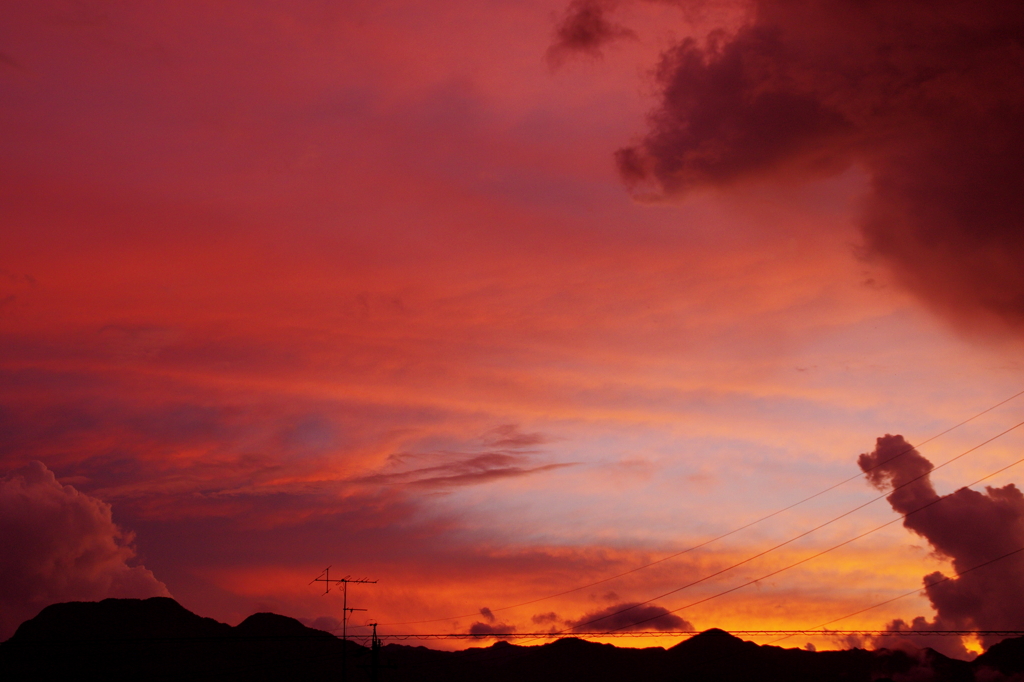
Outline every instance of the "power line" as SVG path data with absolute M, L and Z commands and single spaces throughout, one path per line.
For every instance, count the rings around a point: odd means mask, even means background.
M 643 619 L 617 629 L 628 627 L 647 622 L 662 617 L 668 613 L 674 613 L 711 600 L 738 590 L 771 577 L 831 552 L 853 542 L 906 518 L 911 515 L 931 506 L 940 503 L 945 500 L 949 499 L 949 496 L 942 496 L 892 520 L 885 523 L 838 544 L 825 549 L 794 563 L 766 574 L 737 586 L 683 606 L 649 618 Z M 1012 467 L 1024 462 L 1024 458 L 1022 458 L 964 487 L 969 487 L 975 485 Z M 618 613 L 624 612 L 643 604 L 649 603 L 662 597 L 656 597 L 653 599 L 633 606 L 628 609 L 624 609 Z M 667 593 L 663 596 L 677 592 L 689 586 L 688 585 Z M 1004 431 L 1002 435 L 1024 424 L 1024 421 L 1019 424 L 1006 431 Z M 945 463 L 945 465 L 964 455 L 971 451 L 970 450 Z M 583 624 L 588 624 L 602 619 L 596 619 Z M 713 575 L 719 574 L 730 569 L 725 569 Z M 990 442 L 1000 436 L 996 436 L 985 443 Z M 617 614 L 610 614 L 601 618 L 606 618 Z M 914 481 L 922 478 L 928 474 L 924 474 Z M 971 449 L 973 450 L 982 446 L 980 445 Z M 905 486 L 900 486 L 892 490 L 894 490 Z M 701 582 L 705 579 L 703 579 L 695 582 Z M 913 480 L 907 483 L 906 485 L 913 482 Z M 1009 554 L 1014 554 L 1017 552 L 1012 552 Z
M 731 593 L 800 565 L 864 537 L 922 510 L 949 498 L 949 496 L 942 496 L 910 512 L 870 530 L 794 563 L 737 586 L 664 613 L 621 626 L 617 628 L 612 628 L 609 632 L 597 633 L 588 633 L 572 632 L 565 630 L 546 633 L 537 633 L 533 635 L 523 633 L 519 635 L 512 633 L 505 636 L 527 640 L 546 639 L 563 636 L 586 636 L 601 637 L 620 636 L 624 637 L 637 636 L 637 632 L 621 633 L 627 628 L 655 620 L 669 613 L 675 613 L 694 606 Z M 1021 422 L 1011 427 L 935 467 L 928 472 L 894 488 L 886 493 L 840 516 L 833 520 L 784 543 L 788 544 L 794 540 L 852 513 L 890 494 L 894 491 L 928 476 L 931 472 L 943 467 L 955 461 L 1022 426 L 1024 422 Z M 903 633 L 923 636 L 927 633 L 933 635 L 945 634 L 952 636 L 976 635 L 981 636 L 989 635 L 998 636 L 1016 636 L 1019 631 L 905 631 Z M 863 636 L 880 636 L 884 634 L 897 634 L 890 631 L 827 631 L 806 632 L 808 634 L 822 635 L 847 633 L 851 635 L 855 634 Z M 963 487 L 976 485 L 1003 472 L 1012 467 L 1024 462 L 1024 457 L 1003 467 Z M 498 658 L 508 659 L 511 654 L 511 659 L 530 654 L 530 649 L 520 649 L 518 653 L 510 651 L 506 652 Z M 666 594 L 617 612 L 621 613 L 637 607 L 686 588 L 687 586 L 683 586 Z M 786 633 L 787 637 L 806 633 L 802 631 L 792 630 L 794 631 L 774 631 L 778 634 Z M 449 636 L 437 637 L 441 639 L 469 639 L 475 637 L 462 635 L 458 636 Z M 772 631 L 737 631 L 738 634 L 768 634 Z M 987 565 L 1017 553 L 1012 552 L 1005 555 L 989 561 L 982 565 Z M 911 451 L 912 447 L 885 461 L 888 462 Z M 611 614 L 581 624 L 586 625 L 617 614 Z M 657 635 L 638 635 L 641 636 L 672 636 L 667 633 L 661 633 Z M 713 576 L 707 576 L 696 582 L 701 582 Z M 735 567 L 750 560 L 748 559 L 729 568 Z M 1009 399 L 1022 395 L 1024 390 Z M 980 565 L 968 570 L 972 570 L 983 567 Z M 408 638 L 413 639 L 418 636 L 413 635 Z M 721 574 L 726 571 L 721 571 L 713 575 Z M 961 425 L 971 420 L 967 420 L 959 425 Z M 873 469 L 886 462 L 882 462 Z M 763 556 L 766 552 L 756 556 Z M 419 621 L 423 623 L 432 621 Z M 953 429 L 947 429 L 945 433 Z
M 736 636 L 765 636 L 784 635 L 788 638 L 794 636 L 857 636 L 874 636 L 897 635 L 920 636 L 1024 636 L 1024 630 L 829 630 L 811 629 L 794 630 L 730 630 L 729 634 Z M 527 633 L 510 632 L 485 635 L 458 633 L 399 634 L 378 635 L 378 639 L 385 639 L 402 641 L 413 640 L 545 639 L 565 638 L 566 634 L 549 632 Z M 571 637 L 618 638 L 666 638 L 680 637 L 686 640 L 701 633 L 694 632 L 652 631 L 646 630 L 627 632 L 582 632 L 572 633 Z
M 224 644 L 245 644 L 254 641 L 323 641 L 322 635 L 243 636 L 140 637 L 64 638 L 49 638 L 25 642 L 4 642 L 5 649 L 64 646 L 94 646 L 105 643 L 180 643 L 216 642 Z M 690 638 L 702 633 L 694 632 L 643 630 L 642 631 L 576 632 L 569 634 L 554 632 L 509 632 L 484 635 L 464 633 L 416 633 L 376 634 L 377 640 L 472 640 L 495 639 L 544 639 L 593 637 L 598 638 Z M 895 635 L 922 636 L 968 636 L 973 635 L 1024 636 L 1024 630 L 871 630 L 867 629 L 847 630 L 822 630 L 820 625 L 810 629 L 738 630 L 728 630 L 729 634 L 736 636 L 768 636 L 775 635 L 798 636 L 836 636 L 853 635 L 872 636 Z M 368 649 L 373 635 L 361 638 L 368 643 L 363 647 Z
M 1024 635 L 1024 630 L 846 630 L 824 630 L 826 626 L 918 592 L 918 589 L 808 629 L 768 630 L 733 630 L 728 633 L 734 636 L 782 636 L 767 643 L 773 644 L 795 636 L 828 636 L 832 637 L 855 636 L 867 637 L 898 636 L 926 637 L 931 636 L 997 636 L 1008 637 Z M 373 639 L 398 641 L 417 640 L 473 640 L 488 639 L 517 640 L 559 639 L 564 637 L 623 638 L 653 638 L 680 637 L 685 640 L 700 634 L 696 632 L 646 631 L 622 631 L 635 623 L 606 632 L 578 632 L 492 633 L 488 635 L 477 635 L 466 633 L 417 633 L 378 635 L 374 632 Z M 700 601 L 706 601 L 779 573 L 842 546 L 948 498 L 946 495 L 881 526 L 780 570 Z M 985 567 L 1024 551 L 1022 547 L 956 573 L 956 578 Z M 236 639 L 302 639 L 319 638 L 319 634 L 291 636 L 244 637 Z M 1023 462 L 1023 458 L 969 484 L 975 485 Z M 22 646 L 47 646 L 64 643 L 58 639 L 41 642 L 18 643 Z M 118 638 L 133 641 L 176 640 L 181 638 Z M 203 637 L 192 637 L 188 640 L 221 639 L 231 641 L 237 638 Z M 929 587 L 948 581 L 953 577 L 945 577 L 925 585 Z M 531 653 L 525 651 L 511 656 L 515 659 Z M 88 642 L 73 640 L 68 643 L 80 644 Z M 669 612 L 677 612 L 699 602 Z M 665 615 L 661 615 L 637 623 L 642 623 Z
M 1022 421 L 922 474 L 905 482 L 878 496 L 844 513 L 769 548 L 703 577 L 657 596 L 622 609 L 585 622 L 578 625 L 587 625 L 616 616 L 689 588 L 725 573 L 792 543 L 842 519 L 890 495 L 896 491 L 929 476 L 932 472 L 948 465 L 1024 425 Z M 766 578 L 839 548 L 855 540 L 877 531 L 909 515 L 946 498 L 941 497 L 936 500 L 920 508 L 853 538 L 814 555 L 797 563 L 715 596 L 719 596 Z M 1023 459 L 968 485 L 974 485 L 1024 460 Z M 647 622 L 666 615 L 660 615 L 636 622 Z M 682 608 L 702 603 L 706 599 Z
M 807 497 L 713 538 L 653 561 L 605 578 L 556 593 L 515 604 L 492 609 L 492 613 L 508 610 L 537 603 L 603 584 L 662 563 L 699 549 L 740 532 L 812 500 L 854 480 L 859 479 L 861 475 L 891 462 L 926 444 L 935 440 L 969 423 L 1024 394 L 1024 389 L 976 414 L 914 445 L 881 462 L 859 473 L 838 482 Z M 383 625 L 406 625 L 432 623 L 477 616 L 476 612 L 446 617 L 424 620 L 387 623 Z
M 831 634 L 835 631 L 823 631 L 827 626 L 866 612 L 904 598 L 921 592 L 921 588 L 916 589 L 840 617 L 815 626 L 810 630 Z M 951 580 L 955 578 L 959 578 L 968 573 L 990 565 L 1008 557 L 1024 552 L 1024 546 L 997 557 L 989 560 L 965 570 L 956 572 L 954 576 L 944 576 L 940 579 L 930 582 L 925 582 L 923 590 L 934 586 Z M 980 631 L 966 634 L 993 635 L 1004 633 L 995 631 Z M 782 641 L 793 635 L 788 635 L 770 643 Z M 900 634 L 907 631 L 897 631 L 889 634 Z

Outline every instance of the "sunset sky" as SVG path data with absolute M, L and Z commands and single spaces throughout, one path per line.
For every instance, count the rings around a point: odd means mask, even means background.
M 792 0 L 546 0 L 157 2 L 49 0 L 11 3 L 0 29 L 0 529 L 9 539 L 0 562 L 0 640 L 50 602 L 169 594 L 193 612 L 231 623 L 267 609 L 327 628 L 342 617 L 340 596 L 308 583 L 323 571 L 380 581 L 350 589 L 354 626 L 376 619 L 383 634 L 565 630 L 593 615 L 654 598 L 782 542 L 881 494 L 862 476 L 783 514 L 692 552 L 594 587 L 500 611 L 609 577 L 712 539 L 860 473 L 857 460 L 888 433 L 915 445 L 1024 390 L 1024 190 L 1024 10 L 1019 2 Z M 976 525 L 976 554 L 957 554 L 926 526 L 912 532 L 897 523 L 799 567 L 677 613 L 672 629 L 806 629 L 922 587 L 926 574 L 967 569 L 1024 537 L 1024 504 L 1008 493 L 998 523 Z M 652 604 L 670 611 L 769 573 L 899 516 L 884 499 L 794 543 Z M 882 630 L 895 619 L 1024 630 L 980 609 L 953 621 L 921 593 L 831 626 Z M 1024 456 L 1023 427 L 933 473 L 934 492 L 944 496 Z M 918 449 L 936 466 L 1024 420 L 1024 395 Z M 985 481 L 996 489 L 1024 479 L 1024 465 Z M 844 647 L 837 639 L 800 637 L 785 646 Z M 614 640 L 628 647 L 675 643 L 665 639 Z M 1004 504 L 976 485 L 982 504 Z

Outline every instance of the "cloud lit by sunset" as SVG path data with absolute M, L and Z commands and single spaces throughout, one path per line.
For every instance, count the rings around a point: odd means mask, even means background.
M 934 469 L 1024 420 L 1022 389 L 1024 110 L 1024 13 L 1019 3 L 580 0 L 501 2 L 110 3 L 49 0 L 8 7 L 0 36 L 0 523 L 13 548 L 1 561 L 0 641 L 49 602 L 169 594 L 189 610 L 230 623 L 267 610 L 322 624 L 341 620 L 340 601 L 309 582 L 325 568 L 379 582 L 350 588 L 356 632 L 372 617 L 384 634 L 610 632 L 658 631 L 617 645 L 671 644 L 695 630 L 802 630 L 857 612 L 832 628 L 878 630 L 898 621 L 955 629 L 1024 629 L 989 603 L 960 608 L 954 597 L 989 584 L 979 572 L 863 611 L 1011 550 L 1022 536 L 1018 467 L 961 490 L 1024 456 L 1024 427 Z M 912 495 L 973 512 L 988 534 L 959 542 L 971 529 L 913 512 Z M 880 451 L 917 447 L 898 464 L 869 468 Z M 800 561 L 892 520 L 897 522 L 807 562 Z M 849 478 L 846 483 L 762 522 L 747 525 Z M 1018 558 L 993 574 L 1019 581 Z M 928 477 L 893 491 L 915 466 Z M 825 635 L 813 640 L 819 649 L 847 645 Z

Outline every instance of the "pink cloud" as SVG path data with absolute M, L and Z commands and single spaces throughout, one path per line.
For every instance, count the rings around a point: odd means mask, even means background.
M 62 486 L 42 463 L 35 461 L 0 478 L 0 537 L 4 537 L 4 550 L 0 555 L 0 640 L 9 637 L 19 624 L 49 604 L 67 601 L 94 601 L 110 597 L 135 598 L 170 596 L 165 585 L 142 565 L 131 565 L 135 556 L 132 534 L 124 531 L 112 521 L 110 505 L 80 492 L 71 486 Z

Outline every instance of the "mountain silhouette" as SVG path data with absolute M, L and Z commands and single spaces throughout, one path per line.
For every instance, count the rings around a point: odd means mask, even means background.
M 971 662 L 948 658 L 928 648 L 913 652 L 894 650 L 809 651 L 754 644 L 717 629 L 702 632 L 670 648 L 622 648 L 570 637 L 537 646 L 518 646 L 504 642 L 452 652 L 393 644 L 384 646 L 376 657 L 365 647 L 306 626 L 294 619 L 271 613 L 256 613 L 234 627 L 194 614 L 167 597 L 146 599 L 109 599 L 99 602 L 75 602 L 52 605 L 21 625 L 13 637 L 0 645 L 0 679 L 27 680 L 92 677 L 108 680 L 340 680 L 343 646 L 348 680 L 414 681 L 477 682 L 546 681 L 619 682 L 651 680 L 681 682 L 870 682 L 926 680 L 937 682 L 1009 682 L 1024 675 L 1024 638 L 1005 640 Z

